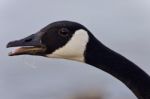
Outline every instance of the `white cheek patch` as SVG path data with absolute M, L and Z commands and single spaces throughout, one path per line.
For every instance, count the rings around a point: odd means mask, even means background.
M 54 58 L 60 58 L 74 60 L 84 62 L 84 52 L 86 48 L 86 46 L 89 40 L 89 37 L 87 31 L 86 31 L 82 29 L 78 30 L 77 30 L 72 37 L 67 43 L 68 44 L 66 44 L 62 47 L 56 50 L 51 54 L 48 54 L 47 57 Z

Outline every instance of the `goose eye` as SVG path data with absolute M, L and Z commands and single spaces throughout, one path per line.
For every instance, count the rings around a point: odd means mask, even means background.
M 63 36 L 65 36 L 63 37 L 68 36 L 69 32 L 69 29 L 65 28 L 63 28 L 59 30 L 59 35 Z

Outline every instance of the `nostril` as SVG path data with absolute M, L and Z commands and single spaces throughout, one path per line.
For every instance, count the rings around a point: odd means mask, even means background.
M 27 38 L 29 39 L 25 39 L 25 42 L 29 42 L 32 41 L 32 38 Z

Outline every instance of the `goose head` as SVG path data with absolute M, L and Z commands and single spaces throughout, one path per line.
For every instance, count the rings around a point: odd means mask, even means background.
M 90 38 L 88 29 L 82 25 L 78 23 L 69 21 L 59 21 L 50 24 L 43 28 L 39 31 L 36 33 L 22 39 L 9 42 L 7 45 L 7 47 L 17 47 L 15 50 L 9 53 L 10 56 L 23 55 L 33 55 L 44 56 L 50 58 L 60 58 L 73 60 L 80 61 L 84 62 L 84 54 L 86 49 L 87 43 L 88 43 Z

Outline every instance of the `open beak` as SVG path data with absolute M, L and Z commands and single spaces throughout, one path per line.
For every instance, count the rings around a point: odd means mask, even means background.
M 9 53 L 9 56 L 21 55 L 25 54 L 32 55 L 41 55 L 46 51 L 46 47 L 42 44 L 41 40 L 41 36 L 40 34 L 42 33 L 35 33 L 37 34 L 33 34 L 23 39 L 19 40 L 12 41 L 7 44 L 7 48 L 12 47 L 20 47 L 18 48 L 17 48 L 13 51 Z

